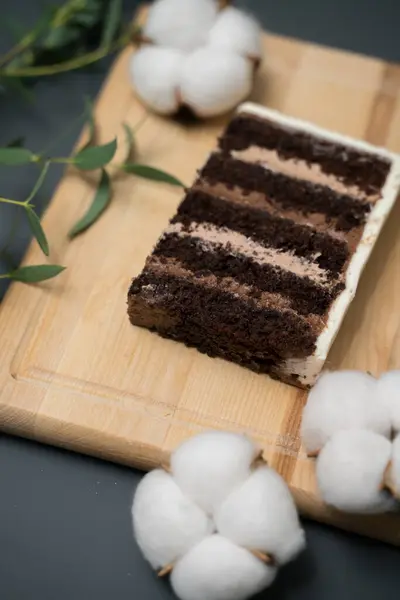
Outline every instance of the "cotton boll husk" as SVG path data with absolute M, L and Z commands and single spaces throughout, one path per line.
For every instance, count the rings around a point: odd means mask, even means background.
M 163 114 L 172 114 L 178 110 L 179 106 L 179 83 L 185 56 L 178 50 L 146 45 L 135 52 L 131 59 L 130 68 L 131 79 L 137 94 L 145 104 L 158 113 Z
M 323 498 L 326 503 L 342 511 L 355 513 L 375 513 L 387 511 L 393 509 L 393 501 L 383 489 L 385 470 L 390 460 L 392 448 L 390 441 L 382 436 L 371 431 L 363 430 L 345 430 L 335 433 L 322 450 L 317 460 L 316 467 L 316 474 L 319 489 Z
M 134 530 L 137 542 L 142 552 L 154 569 L 159 569 L 175 561 L 196 544 L 212 532 L 214 525 L 201 509 L 183 494 L 171 476 L 163 470 L 155 470 L 144 476 L 137 488 L 133 502 L 132 511 Z
M 217 15 L 218 5 L 214 0 L 157 0 L 150 8 L 143 32 L 143 37 L 161 46 L 190 51 L 206 43 L 208 33 Z
M 366 373 L 355 371 L 341 371 L 322 374 L 309 395 L 308 400 L 303 412 L 301 435 L 308 454 L 317 454 L 332 435 L 339 430 L 356 428 L 369 429 L 385 436 L 390 436 L 390 424 L 388 412 L 385 406 L 377 401 L 375 394 L 377 383 L 373 377 Z
M 262 31 L 260 26 L 256 19 L 234 7 L 228 7 L 221 11 L 210 31 L 208 39 L 208 43 L 212 46 L 232 51 L 246 57 L 258 60 L 262 58 Z
M 226 432 L 212 431 L 194 436 L 179 446 L 172 455 L 170 463 L 172 475 L 184 493 L 188 496 L 209 514 L 222 502 L 233 489 L 243 483 L 250 473 L 251 462 L 255 459 L 258 450 L 251 440 L 244 435 Z
M 395 493 L 397 498 L 400 499 L 400 434 L 398 434 L 393 442 L 392 447 L 392 477 L 395 488 Z
M 400 500 L 400 434 L 398 434 L 394 440 L 392 444 L 392 454 L 390 463 L 385 474 L 385 485 L 390 491 L 397 500 Z
M 382 375 L 378 381 L 376 393 L 378 403 L 386 405 L 388 409 L 392 428 L 398 433 L 400 430 L 400 370 L 388 372 Z
M 276 576 L 276 568 L 265 564 L 245 549 L 238 546 L 220 535 L 216 534 L 202 541 L 186 554 L 174 567 L 171 577 L 171 584 L 177 596 L 182 600 L 244 600 L 256 594 L 270 585 Z
M 305 538 L 304 533 L 300 525 L 296 508 L 293 499 L 285 482 L 275 471 L 267 467 L 260 467 L 238 488 L 229 495 L 216 512 L 215 517 L 215 522 L 218 532 L 237 544 L 250 549 L 257 549 L 273 557 L 279 564 L 283 564 L 294 558 L 305 546 Z
M 183 67 L 180 88 L 182 102 L 192 109 L 195 114 L 200 117 L 216 116 L 232 109 L 245 99 L 250 94 L 253 83 L 253 67 L 251 61 L 233 53 L 221 48 L 204 47 L 197 50 L 187 57 Z

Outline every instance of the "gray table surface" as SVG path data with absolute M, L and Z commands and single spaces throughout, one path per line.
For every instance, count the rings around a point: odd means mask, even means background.
M 142 600 L 164 600 L 174 598 L 167 583 L 157 580 L 140 555 L 131 533 L 130 507 L 134 490 L 142 475 L 136 471 L 3 435 L 0 439 L 0 600 L 86 600 L 91 599 Z M 307 600 L 398 599 L 400 586 L 400 552 L 396 549 L 310 522 L 305 522 L 309 548 L 297 562 L 283 570 L 274 586 L 259 598 Z M 388 0 L 339 0 L 332 2 L 317 0 L 244 0 L 238 3 L 254 11 L 270 30 L 393 60 L 400 61 L 400 2 Z M 65 124 L 81 113 L 83 94 L 95 97 L 109 66 L 109 60 L 89 73 L 78 72 L 44 80 L 35 87 L 35 102 L 31 105 L 9 96 L 0 96 L 0 146 L 17 135 L 25 134 L 30 148 L 40 149 L 50 141 Z M 15 177 L 16 172 L 2 169 L 0 173 L 1 194 L 17 198 L 25 198 L 32 185 L 33 173 L 25 172 L 23 176 Z M 1 7 L 2 18 L 10 15 L 29 25 L 38 13 L 40 0 L 3 0 Z M 28 240 L 27 230 L 21 230 L 11 249 L 11 261 L 18 263 Z M 54 169 L 40 194 L 43 204 L 50 197 L 62 171 Z M 69 152 L 81 126 L 77 124 L 57 147 L 60 154 Z M 10 224 L 10 212 L 0 207 L 0 247 Z M 130 14 L 138 2 L 125 1 L 126 15 Z M 1 37 L 0 50 L 6 47 L 8 39 Z M 5 292 L 4 281 L 0 294 Z

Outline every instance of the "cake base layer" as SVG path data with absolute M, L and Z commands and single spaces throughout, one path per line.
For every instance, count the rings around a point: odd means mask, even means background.
M 199 279 L 197 283 L 186 277 L 176 275 L 177 267 L 171 268 L 169 274 L 162 273 L 159 264 L 157 268 L 149 269 L 132 283 L 128 299 L 128 312 L 132 324 L 146 328 L 167 338 L 182 342 L 189 347 L 194 347 L 208 356 L 226 359 L 237 363 L 258 373 L 268 374 L 275 378 L 294 383 L 294 379 L 286 367 L 286 361 L 294 357 L 307 357 L 314 349 L 316 336 L 312 326 L 292 310 L 274 307 L 273 298 L 253 298 L 247 294 L 241 299 L 239 289 L 221 292 L 221 288 L 215 288 L 215 281 L 204 282 Z

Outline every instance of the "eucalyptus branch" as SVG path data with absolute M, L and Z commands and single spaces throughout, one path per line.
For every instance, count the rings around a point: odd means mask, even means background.
M 44 13 L 32 31 L 26 34 L 18 43 L 2 56 L 0 56 L 0 68 L 15 58 L 34 44 L 45 30 L 46 26 L 50 29 L 58 28 L 67 24 L 72 15 L 78 11 L 83 5 L 80 0 L 70 0 L 62 6 L 56 9 L 51 8 Z
M 124 33 L 118 40 L 108 47 L 101 47 L 92 52 L 83 55 L 57 64 L 51 65 L 38 66 L 9 69 L 0 69 L 0 77 L 9 78 L 19 78 L 45 76 L 49 76 L 83 68 L 95 63 L 128 44 L 130 40 L 130 34 Z
M 135 34 L 131 27 L 124 27 L 122 21 L 122 0 L 67 0 L 59 7 L 46 9 L 32 31 L 22 37 L 13 48 L 0 57 L 0 76 L 4 85 L 9 88 L 19 88 L 21 92 L 27 91 L 22 82 L 25 78 L 33 79 L 37 77 L 53 75 L 89 66 L 128 44 Z
M 137 27 L 122 28 L 122 0 L 66 0 L 60 7 L 46 11 L 32 31 L 23 36 L 10 50 L 0 57 L 0 76 L 3 85 L 12 90 L 27 91 L 22 81 L 27 77 L 30 82 L 37 77 L 48 76 L 86 67 L 95 63 L 130 43 L 139 40 L 141 30 Z M 54 144 L 54 140 L 42 152 L 37 153 L 23 147 L 23 140 L 17 138 L 0 150 L 0 164 L 15 168 L 34 163 L 41 169 L 36 182 L 25 201 L 0 196 L 0 203 L 16 207 L 15 214 L 6 243 L 0 251 L 0 257 L 8 255 L 8 248 L 18 228 L 20 216 L 26 218 L 32 234 L 45 256 L 49 256 L 50 249 L 47 237 L 33 203 L 52 164 L 65 164 L 79 171 L 90 171 L 98 174 L 96 188 L 90 205 L 69 231 L 69 237 L 73 238 L 87 230 L 102 216 L 112 201 L 113 176 L 117 172 L 175 186 L 184 186 L 176 177 L 154 167 L 134 162 L 136 130 L 144 124 L 143 119 L 133 131 L 128 124 L 124 123 L 126 151 L 122 164 L 112 163 L 117 149 L 117 138 L 101 145 L 96 144 L 96 126 L 91 102 L 87 101 L 85 110 L 88 132 L 88 141 L 70 157 L 48 156 L 49 150 Z M 52 264 L 38 264 L 19 268 L 0 275 L 0 279 L 9 279 L 26 283 L 36 283 L 54 277 L 63 271 L 65 267 Z
M 32 233 L 44 254 L 49 257 L 50 251 L 49 244 L 38 215 L 32 202 L 40 189 L 52 164 L 67 164 L 80 171 L 100 171 L 92 202 L 87 210 L 69 232 L 69 237 L 73 238 L 87 230 L 101 217 L 112 201 L 112 176 L 107 168 L 113 160 L 117 149 L 117 138 L 103 145 L 95 145 L 96 127 L 91 102 L 86 102 L 86 108 L 89 136 L 88 142 L 70 157 L 48 157 L 35 153 L 29 149 L 10 145 L 4 148 L 0 148 L 0 164 L 17 167 L 33 163 L 42 167 L 37 180 L 29 195 L 23 201 L 0 197 L 0 203 L 10 204 L 24 209 L 23 213 L 27 219 Z M 124 161 L 120 164 L 113 163 L 112 175 L 116 171 L 161 183 L 183 187 L 182 183 L 174 176 L 154 167 L 132 161 L 136 146 L 135 141 L 135 134 L 145 121 L 147 113 L 134 130 L 127 123 L 123 123 L 126 149 Z M 1 279 L 9 278 L 27 283 L 35 283 L 58 275 L 65 268 L 58 265 L 34 265 L 25 267 L 0 275 Z M 8 241 L 0 253 L 4 255 L 7 250 Z

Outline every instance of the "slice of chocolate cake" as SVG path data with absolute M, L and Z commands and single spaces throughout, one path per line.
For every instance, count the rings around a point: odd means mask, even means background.
M 149 258 L 141 275 L 133 281 L 128 298 L 130 322 L 191 346 L 213 357 L 221 357 L 295 385 L 310 386 L 315 381 L 355 292 L 363 268 L 400 189 L 400 158 L 384 150 L 333 133 L 252 104 L 244 104 L 231 122 L 171 221 Z

